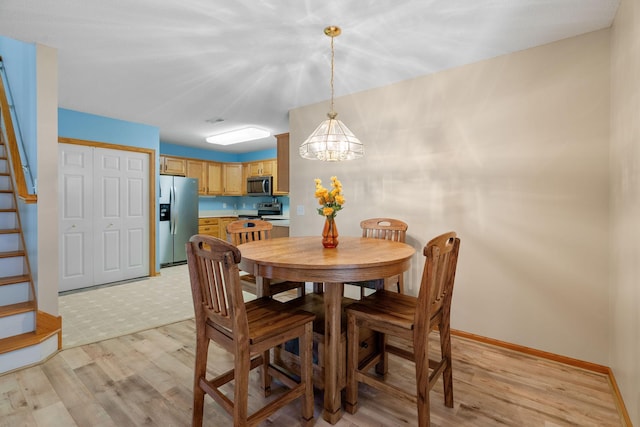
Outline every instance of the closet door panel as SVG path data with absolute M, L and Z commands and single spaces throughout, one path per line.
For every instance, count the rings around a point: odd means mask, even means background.
M 59 279 L 59 291 L 65 291 L 90 286 L 94 283 L 93 268 L 93 207 L 91 196 L 93 185 L 93 153 L 90 147 L 68 144 L 60 144 L 59 151 L 59 163 L 60 167 L 59 176 L 60 206 L 59 225 L 60 234 L 59 245 L 60 260 Z
M 123 206 L 125 201 L 123 191 L 123 160 L 121 151 L 117 150 L 103 149 L 97 148 L 94 152 L 94 179 L 96 183 L 93 197 L 95 214 L 94 219 L 94 266 L 95 284 L 100 284 L 121 281 L 124 277 L 122 269 L 125 260 L 122 249 L 123 241 L 122 231 L 123 225 Z
M 124 238 L 122 250 L 124 258 L 123 269 L 123 274 L 126 279 L 144 276 L 149 273 L 149 202 L 148 155 L 132 152 L 126 152 L 122 154 L 125 158 L 124 185 L 124 194 L 125 204 L 123 226 L 123 234 Z

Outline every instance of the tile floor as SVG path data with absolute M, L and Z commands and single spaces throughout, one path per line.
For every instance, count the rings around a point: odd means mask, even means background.
M 160 269 L 160 276 L 147 278 L 117 285 L 101 287 L 66 294 L 59 296 L 59 310 L 63 323 L 62 348 L 68 348 L 99 341 L 192 318 L 194 315 L 187 264 Z

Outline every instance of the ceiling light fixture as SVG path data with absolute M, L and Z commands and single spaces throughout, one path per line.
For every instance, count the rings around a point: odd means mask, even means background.
M 259 139 L 265 138 L 270 136 L 270 132 L 266 130 L 254 127 L 247 127 L 235 130 L 212 135 L 206 138 L 207 143 L 222 145 L 227 145 Z
M 331 77 L 330 81 L 331 95 L 331 111 L 327 114 L 328 120 L 323 121 L 316 129 L 301 145 L 299 150 L 301 157 L 307 159 L 329 161 L 335 161 L 350 160 L 360 158 L 364 156 L 364 145 L 340 120 L 336 119 L 337 114 L 334 110 L 334 38 L 341 34 L 341 28 L 334 26 L 330 26 L 324 29 L 324 33 L 331 38 Z

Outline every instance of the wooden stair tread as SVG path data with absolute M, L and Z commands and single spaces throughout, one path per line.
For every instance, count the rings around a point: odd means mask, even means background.
M 36 310 L 36 306 L 35 301 L 27 301 L 19 303 L 0 306 L 0 317 L 6 317 L 14 315 L 28 312 Z
M 20 231 L 20 229 L 17 229 L 13 228 L 15 229 L 0 229 L 0 234 L 12 234 L 19 233 Z
M 37 330 L 33 332 L 29 332 L 22 334 L 0 339 L 0 354 L 6 353 L 24 348 L 41 343 L 52 336 L 60 332 L 60 328 L 56 328 L 55 326 L 47 324 L 40 326 L 40 322 L 38 324 Z
M 0 209 L 0 212 L 16 212 L 16 209 L 14 208 L 11 208 L 7 209 Z
M 29 275 L 18 275 L 16 276 L 0 277 L 0 286 L 7 285 L 16 284 L 18 283 L 29 282 L 30 278 Z
M 12 251 L 0 252 L 0 258 L 10 258 L 23 256 L 25 255 L 25 251 L 23 250 L 18 250 L 16 251 Z

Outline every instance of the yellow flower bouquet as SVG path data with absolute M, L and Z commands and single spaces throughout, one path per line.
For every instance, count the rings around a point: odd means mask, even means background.
M 338 211 L 342 209 L 342 206 L 345 202 L 342 191 L 342 185 L 336 176 L 331 176 L 331 190 L 324 188 L 320 179 L 315 178 L 315 195 L 321 207 L 317 209 L 319 214 L 331 220 L 335 217 Z

